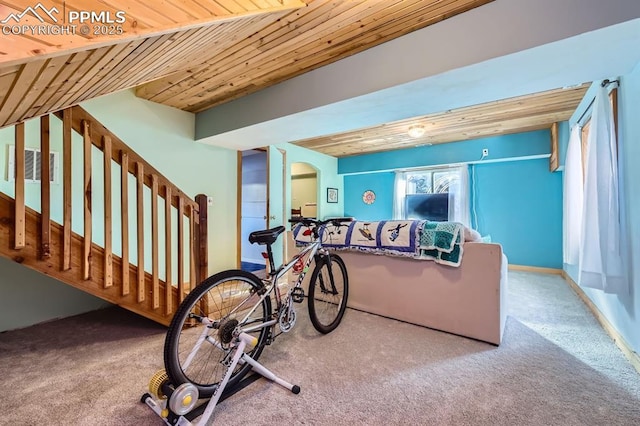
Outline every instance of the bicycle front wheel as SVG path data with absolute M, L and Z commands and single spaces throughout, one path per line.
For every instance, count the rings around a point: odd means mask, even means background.
M 340 323 L 344 315 L 347 303 L 348 293 L 348 279 L 346 267 L 343 261 L 339 256 L 333 254 L 319 256 L 316 260 L 316 265 L 312 274 L 309 286 L 308 299 L 308 308 L 311 321 L 314 327 L 320 332 L 325 334 L 334 330 Z
M 271 302 L 269 296 L 260 301 L 259 290 L 263 287 L 261 282 L 255 275 L 239 270 L 230 270 L 213 275 L 197 286 L 182 302 L 171 323 L 165 339 L 164 354 L 165 369 L 172 384 L 176 386 L 188 382 L 193 384 L 198 388 L 201 397 L 210 397 L 224 377 L 233 353 L 233 331 L 238 327 L 259 340 L 254 348 L 246 348 L 245 352 L 255 359 L 259 357 L 268 338 L 269 328 L 260 326 L 271 318 Z M 248 363 L 238 363 L 227 385 L 231 388 L 252 368 Z

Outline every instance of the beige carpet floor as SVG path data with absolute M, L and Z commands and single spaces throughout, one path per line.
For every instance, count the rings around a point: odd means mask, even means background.
M 302 387 L 298 396 L 262 379 L 219 405 L 211 424 L 266 425 L 280 424 L 305 425 L 640 425 L 640 377 L 568 286 L 559 277 L 522 273 L 509 273 L 509 315 L 503 343 L 500 347 L 348 309 L 341 327 L 325 337 L 316 333 L 308 320 L 304 305 L 300 305 L 298 323 L 291 333 L 279 336 L 274 345 L 266 348 L 260 361 L 284 378 Z M 139 400 L 154 372 L 163 366 L 162 351 L 165 329 L 118 308 L 113 308 L 0 334 L 1 425 L 160 425 L 164 424 Z

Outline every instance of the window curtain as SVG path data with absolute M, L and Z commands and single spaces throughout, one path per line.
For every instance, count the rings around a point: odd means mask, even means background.
M 621 249 L 621 228 L 619 207 L 617 149 L 613 113 L 606 88 L 600 87 L 595 98 L 587 147 L 587 156 L 584 189 L 578 282 L 582 286 L 600 289 L 608 293 L 628 293 L 624 272 Z
M 395 172 L 394 191 L 393 220 L 399 220 L 404 219 L 405 215 L 405 207 L 406 185 L 406 172 L 397 171 Z
M 469 181 L 468 164 L 455 169 L 458 175 L 458 179 L 453 179 L 449 186 L 449 214 L 448 221 L 459 222 L 468 227 L 470 227 L 469 202 L 470 197 L 469 186 Z
M 564 263 L 572 265 L 578 265 L 580 253 L 580 239 L 582 223 L 583 195 L 583 185 L 580 128 L 577 124 L 571 131 L 569 142 L 566 155 L 563 188 L 563 258 Z

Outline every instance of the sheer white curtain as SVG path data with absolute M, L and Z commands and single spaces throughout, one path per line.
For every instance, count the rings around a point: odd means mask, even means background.
M 577 124 L 571 131 L 569 142 L 566 155 L 563 186 L 563 251 L 564 263 L 578 266 L 580 253 L 580 239 L 582 223 L 583 195 L 583 184 L 581 151 L 580 128 Z
M 405 207 L 406 185 L 406 172 L 397 171 L 395 172 L 394 193 L 393 220 L 399 220 L 404 219 L 405 215 Z
M 454 169 L 458 175 L 458 179 L 453 179 L 449 186 L 449 221 L 459 222 L 470 228 L 469 200 L 469 180 L 468 165 L 464 165 Z
M 585 176 L 579 269 L 579 285 L 596 288 L 612 293 L 628 293 L 625 277 L 621 253 L 620 236 L 621 232 L 619 208 L 617 150 L 613 113 L 606 88 L 600 87 L 594 102 L 587 148 L 587 157 Z

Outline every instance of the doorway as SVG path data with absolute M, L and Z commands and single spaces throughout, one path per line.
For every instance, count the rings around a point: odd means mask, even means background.
M 305 217 L 314 218 L 318 217 L 318 195 L 317 170 L 311 165 L 307 163 L 298 162 L 291 164 L 291 218 L 298 216 Z
M 265 269 L 266 262 L 262 255 L 263 247 L 256 244 L 249 244 L 248 237 L 250 233 L 259 230 L 267 229 L 268 172 L 267 153 L 263 150 L 249 150 L 241 152 L 240 200 L 240 269 L 247 271 L 257 271 Z

